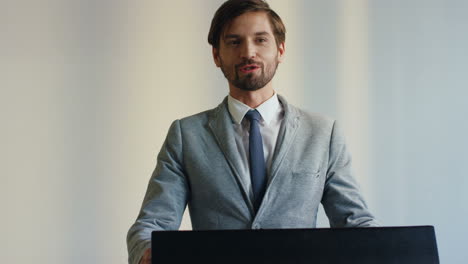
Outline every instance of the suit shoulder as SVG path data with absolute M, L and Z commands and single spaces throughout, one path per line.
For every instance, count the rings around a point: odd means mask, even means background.
M 214 109 L 209 109 L 211 110 L 207 110 L 188 116 L 184 117 L 180 119 L 181 122 L 186 123 L 199 122 L 208 118 L 208 117 Z
M 333 127 L 334 124 L 336 120 L 329 116 L 323 114 L 312 112 L 307 111 L 295 106 L 290 106 L 298 115 L 301 120 L 301 121 L 314 126 L 323 127 Z
M 179 119 L 181 126 L 192 127 L 198 126 L 206 124 L 210 118 L 211 118 L 219 112 L 222 106 L 222 105 L 217 106 L 217 107 L 207 110 L 188 116 Z

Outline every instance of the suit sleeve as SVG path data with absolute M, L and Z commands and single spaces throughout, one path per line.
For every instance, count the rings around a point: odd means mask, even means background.
M 145 250 L 150 247 L 151 237 L 151 232 L 157 230 L 177 230 L 180 226 L 184 210 L 186 206 L 189 193 L 189 189 L 184 170 L 182 154 L 183 146 L 180 124 L 180 120 L 176 120 L 172 124 L 170 128 L 166 139 L 161 149 L 157 159 L 157 165 L 150 179 L 144 200 L 136 222 L 130 228 L 127 235 L 127 244 L 130 264 L 137 264 L 140 260 Z
M 361 193 L 358 185 L 353 175 L 351 165 L 351 157 L 347 149 L 343 135 L 335 122 L 333 125 L 330 141 L 329 154 L 329 161 L 323 196 L 321 201 L 323 205 L 331 227 L 363 227 L 378 226 L 378 223 L 368 209 Z

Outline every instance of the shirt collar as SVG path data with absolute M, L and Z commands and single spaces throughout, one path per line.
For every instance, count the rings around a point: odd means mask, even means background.
M 256 109 L 260 114 L 264 122 L 268 125 L 275 117 L 281 110 L 281 106 L 278 99 L 276 91 L 273 96 L 266 101 L 261 104 Z M 242 121 L 245 115 L 251 108 L 238 100 L 234 98 L 230 95 L 228 95 L 228 109 L 236 124 L 241 124 Z

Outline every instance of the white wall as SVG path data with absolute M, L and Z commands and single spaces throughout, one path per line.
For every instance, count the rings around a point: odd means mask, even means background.
M 468 64 L 468 35 L 466 31 L 468 2 L 464 1 L 374 1 L 371 5 L 371 29 L 372 41 L 370 50 L 371 66 L 371 104 L 372 114 L 369 121 L 372 131 L 373 158 L 372 163 L 372 183 L 376 213 L 390 225 L 412 225 L 425 223 L 435 225 L 442 263 L 465 263 L 468 256 L 466 249 L 468 242 L 468 228 L 466 224 L 468 216 L 468 195 L 466 191 L 468 187 L 465 165 L 468 160 L 468 124 L 466 120 L 468 113 L 468 107 L 466 103 L 468 82 L 466 71 Z
M 227 93 L 227 85 L 221 73 L 212 63 L 210 48 L 206 40 L 210 21 L 215 10 L 224 1 L 141 1 L 3 0 L 0 4 L 0 79 L 1 209 L 0 263 L 126 263 L 125 234 L 137 215 L 158 151 L 172 120 L 216 106 Z M 468 133 L 466 100 L 468 81 L 463 74 L 468 65 L 468 37 L 465 33 L 467 2 L 460 0 L 368 1 L 364 0 L 318 1 L 289 1 L 271 0 L 270 4 L 284 18 L 287 28 L 287 59 L 279 69 L 275 87 L 293 103 L 306 109 L 336 117 L 344 124 L 359 181 L 370 207 L 384 225 L 435 225 L 442 263 L 462 263 L 468 256 L 462 247 L 467 244 L 465 221 L 468 215 L 467 181 L 463 171 L 467 158 L 468 141 L 463 138 Z M 326 218 L 321 214 L 319 226 L 327 226 Z M 186 218 L 181 228 L 189 230 L 190 224 Z

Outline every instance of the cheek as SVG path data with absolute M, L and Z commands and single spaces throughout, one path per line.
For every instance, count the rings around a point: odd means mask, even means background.
M 230 68 L 232 64 L 230 59 L 228 59 L 230 58 L 226 56 L 222 56 L 221 58 L 220 56 L 220 62 L 222 66 L 226 68 Z
M 276 64 L 279 63 L 279 59 L 278 56 L 272 55 L 270 56 L 264 60 L 265 66 L 267 68 L 272 68 L 276 67 Z
M 279 60 L 279 55 L 276 49 L 269 49 L 266 53 L 265 51 L 263 58 L 270 63 L 272 62 L 276 62 L 275 63 Z

